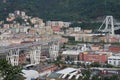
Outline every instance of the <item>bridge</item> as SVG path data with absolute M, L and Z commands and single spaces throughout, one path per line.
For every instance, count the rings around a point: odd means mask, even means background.
M 114 16 L 106 16 L 106 17 L 102 24 L 99 28 L 98 30 L 99 32 L 103 32 L 108 33 L 114 36 L 115 34 L 115 32 L 113 31 L 118 30 L 120 29 L 120 24 L 118 23 L 117 22 L 113 17 Z
M 59 46 L 59 39 L 51 39 L 53 40 L 48 40 L 44 41 L 46 40 L 43 41 L 43 40 L 35 42 L 22 44 L 14 46 L 8 46 L 4 48 L 1 48 L 0 51 L 0 55 L 5 55 L 7 60 L 8 60 L 8 62 L 12 64 L 14 67 L 14 65 L 18 65 L 19 64 L 19 60 L 20 50 L 26 49 L 25 50 L 27 49 L 25 48 L 29 48 L 30 50 L 30 55 L 31 63 L 34 64 L 39 64 L 40 60 L 41 48 L 42 45 L 46 45 L 46 43 L 49 47 L 49 49 L 50 57 L 55 58 L 58 56 Z

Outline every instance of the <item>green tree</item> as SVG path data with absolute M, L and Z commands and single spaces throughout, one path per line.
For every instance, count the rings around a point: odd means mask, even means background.
M 105 64 L 107 65 L 103 65 L 103 67 L 111 68 L 115 67 L 114 66 L 110 64 Z
M 102 79 L 98 76 L 100 75 L 94 75 L 92 78 L 92 80 L 100 80 Z
M 54 64 L 58 66 L 59 68 L 63 63 L 62 59 L 61 61 L 62 57 L 63 56 L 59 55 L 54 62 Z
M 4 59 L 0 59 L 0 74 L 3 79 L 4 80 L 23 80 L 23 78 L 21 74 L 22 72 L 21 73 L 21 68 L 18 66 L 13 66 L 10 64 L 7 63 L 9 62 Z
M 100 67 L 100 64 L 97 62 L 95 62 L 90 65 L 93 67 Z
M 20 17 L 18 17 L 14 20 L 21 24 L 26 22 Z
M 89 69 L 87 69 L 82 72 L 83 76 L 83 79 L 81 80 L 89 80 L 91 73 Z
M 120 80 L 119 75 L 120 74 L 116 75 L 115 74 L 109 79 L 114 80 Z
M 5 18 L 8 14 L 8 13 L 12 12 L 16 10 L 22 10 L 26 12 L 28 14 L 32 16 L 35 16 L 40 17 L 46 20 L 55 20 L 72 21 L 88 21 L 96 19 L 100 20 L 101 19 L 100 17 L 108 15 L 113 15 L 115 18 L 120 19 L 120 9 L 120 0 L 50 0 L 52 1 L 48 0 L 6 0 L 6 3 L 1 0 L 0 1 L 0 20 L 5 19 Z M 45 4 L 48 3 L 47 5 Z

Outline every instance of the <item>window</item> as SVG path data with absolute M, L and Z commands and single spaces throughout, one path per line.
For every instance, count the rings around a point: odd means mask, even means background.
M 111 61 L 108 62 L 111 63 Z
M 116 61 L 114 61 L 114 66 L 116 63 Z
M 119 66 L 120 64 L 120 60 L 118 64 Z
M 112 60 L 110 57 L 108 60 Z

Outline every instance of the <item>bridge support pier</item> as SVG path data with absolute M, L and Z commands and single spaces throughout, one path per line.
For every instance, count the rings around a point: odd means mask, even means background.
M 106 17 L 102 24 L 98 30 L 99 31 L 103 32 L 107 32 L 111 35 L 114 36 L 115 35 L 114 28 L 115 28 L 114 25 L 113 16 L 106 16 Z M 105 27 L 103 26 L 105 23 Z
M 19 48 L 17 49 L 13 49 L 9 50 L 8 54 L 7 54 L 6 58 L 10 64 L 14 66 L 19 64 Z
M 34 46 L 31 51 L 30 54 L 30 58 L 31 64 L 39 64 L 40 62 L 41 49 L 41 45 L 39 46 Z
M 58 57 L 59 49 L 59 41 L 54 41 L 56 42 L 52 42 L 49 46 L 49 50 L 50 58 L 55 59 Z

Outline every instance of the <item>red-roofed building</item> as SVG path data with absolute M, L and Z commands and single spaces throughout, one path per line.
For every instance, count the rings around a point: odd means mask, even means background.
M 120 46 L 110 46 L 109 49 L 111 52 L 120 52 Z
M 100 54 L 102 55 L 98 54 L 95 54 L 90 53 L 86 54 L 80 54 L 80 60 L 82 61 L 89 62 L 93 62 L 106 63 L 107 59 L 108 56 L 105 54 Z
M 62 31 L 60 30 L 62 29 L 58 26 L 53 26 L 51 27 L 53 31 L 58 32 Z

